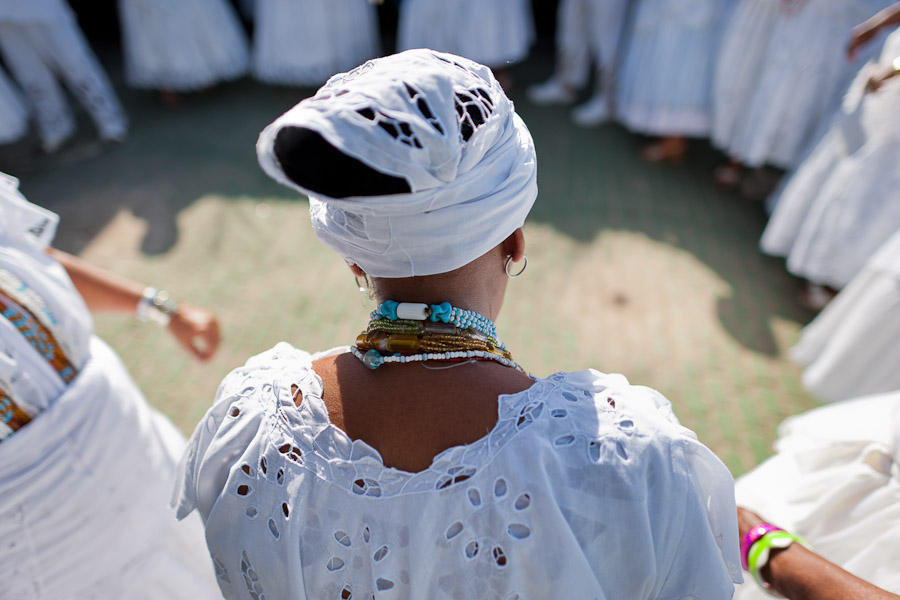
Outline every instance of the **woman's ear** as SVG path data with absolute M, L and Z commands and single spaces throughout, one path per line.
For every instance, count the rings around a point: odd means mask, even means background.
M 361 278 L 366 276 L 366 274 L 358 265 L 354 264 L 347 264 L 353 274 L 357 277 Z
M 504 240 L 503 245 L 504 256 L 512 256 L 512 261 L 515 262 L 521 261 L 525 254 L 525 243 L 524 234 L 522 228 L 518 228 Z

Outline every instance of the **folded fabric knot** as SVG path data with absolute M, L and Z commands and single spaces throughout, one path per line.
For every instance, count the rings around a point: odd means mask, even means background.
M 313 97 L 305 99 L 261 132 L 257 147 L 260 163 L 266 172 L 280 182 L 309 196 L 311 221 L 317 237 L 350 263 L 357 265 L 370 276 L 382 278 L 425 276 L 452 271 L 485 254 L 521 227 L 537 195 L 535 148 L 531 135 L 489 68 L 458 56 L 421 48 L 370 61 L 348 73 L 335 75 Z

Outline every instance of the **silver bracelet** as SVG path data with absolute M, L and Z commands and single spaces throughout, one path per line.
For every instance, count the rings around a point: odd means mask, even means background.
M 152 321 L 163 327 L 168 326 L 172 314 L 178 309 L 175 301 L 171 299 L 169 293 L 154 287 L 145 288 L 136 308 L 136 315 L 139 320 L 144 321 Z

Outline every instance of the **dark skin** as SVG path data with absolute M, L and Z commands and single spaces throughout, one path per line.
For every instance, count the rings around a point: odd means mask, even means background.
M 534 382 L 523 373 L 492 361 L 453 363 L 435 361 L 407 364 L 387 364 L 371 371 L 350 353 L 316 360 L 312 366 L 323 382 L 323 397 L 332 424 L 346 433 L 350 438 L 363 440 L 379 452 L 387 466 L 410 472 L 422 471 L 430 466 L 434 456 L 451 447 L 472 443 L 488 434 L 497 422 L 498 395 L 518 393 L 529 388 Z M 507 281 L 503 265 L 510 254 L 517 263 L 524 255 L 524 238 L 520 229 L 485 255 L 453 272 L 434 276 L 399 279 L 372 278 L 378 303 L 388 299 L 434 304 L 446 301 L 457 307 L 476 311 L 494 321 L 501 307 Z M 358 277 L 364 273 L 355 265 L 351 269 Z
M 795 543 L 784 549 L 773 550 L 769 560 L 764 568 L 760 570 L 761 577 L 777 591 L 790 600 L 900 600 L 900 596 L 881 589 L 855 576 L 799 544 Z M 751 527 L 768 521 L 746 508 L 738 507 L 738 524 L 740 536 L 743 537 Z
M 854 60 L 862 47 L 869 43 L 885 28 L 900 25 L 900 2 L 884 9 L 866 21 L 853 28 L 847 50 L 848 60 Z M 871 76 L 867 84 L 867 91 L 876 92 L 883 86 L 885 82 L 896 77 L 900 72 L 892 66 L 880 66 Z
M 847 55 L 849 60 L 855 60 L 858 51 L 865 45 L 872 41 L 875 37 L 883 28 L 900 25 L 900 2 L 886 8 L 857 26 L 852 31 L 851 36 L 847 48 Z
M 133 314 L 142 295 L 145 286 L 139 283 L 102 269 L 68 253 L 50 247 L 46 252 L 64 267 L 89 310 L 97 312 L 117 312 Z M 178 343 L 198 360 L 205 361 L 211 358 L 219 345 L 220 337 L 218 322 L 213 314 L 209 310 L 182 302 L 171 316 L 168 329 Z

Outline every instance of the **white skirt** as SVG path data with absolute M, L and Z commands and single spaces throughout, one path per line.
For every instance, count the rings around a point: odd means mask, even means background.
M 791 356 L 796 362 L 808 365 L 803 374 L 803 384 L 811 393 L 826 401 L 842 400 L 861 395 L 900 390 L 900 276 L 900 230 L 898 230 L 850 283 L 803 332 L 800 340 L 791 350 Z
M 405 0 L 401 6 L 398 30 L 398 50 L 418 48 L 427 48 L 459 55 L 493 68 L 502 68 L 525 58 L 535 36 L 533 20 L 530 4 L 527 0 Z
M 119 9 L 123 38 L 126 77 L 129 85 L 140 88 L 163 89 L 183 92 L 205 88 L 221 81 L 234 79 L 244 74 L 248 66 L 248 44 L 245 33 L 231 5 L 225 0 L 119 0 Z
M 28 111 L 20 95 L 0 67 L 0 144 L 11 143 L 25 136 L 28 128 Z
M 861 578 L 894 593 L 900 593 L 900 470 L 900 391 L 829 405 L 789 419 L 780 426 L 775 455 L 736 481 L 736 503 L 752 510 L 770 522 L 805 538 L 816 552 Z M 762 600 L 770 598 L 745 574 L 745 583 L 738 588 L 734 600 Z
M 845 50 L 850 30 L 890 1 L 880 0 L 881 6 L 867 6 L 855 0 L 807 0 L 792 11 L 785 11 L 780 0 L 744 0 L 738 8 L 725 33 L 717 67 L 714 91 L 714 110 L 713 142 L 734 158 L 751 167 L 769 164 L 783 168 L 794 168 L 823 121 L 840 105 L 840 96 L 854 75 L 878 45 L 870 44 L 853 63 L 847 60 Z
M 378 55 L 380 48 L 376 9 L 366 0 L 260 0 L 256 5 L 253 57 L 253 73 L 256 78 L 267 83 L 300 86 L 319 86 L 334 74 L 347 71 Z
M 702 137 L 710 132 L 712 117 L 712 83 L 722 24 L 731 11 L 733 0 L 638 0 L 629 39 L 619 71 L 616 106 L 619 119 L 624 125 L 636 132 L 658 136 L 675 135 Z
M 788 270 L 815 283 L 842 288 L 860 271 L 868 258 L 900 228 L 900 204 L 897 191 L 900 187 L 900 171 L 897 167 L 900 154 L 900 79 L 889 80 L 877 93 L 862 93 L 872 67 L 871 63 L 863 68 L 853 83 L 841 109 L 815 147 L 779 192 L 771 219 L 761 238 L 760 246 L 765 253 L 787 257 Z M 900 53 L 900 31 L 896 31 L 886 40 L 881 62 L 887 64 Z
M 91 342 L 91 360 L 56 403 L 0 445 L 0 571 L 4 598 L 54 600 L 69 598 L 157 600 L 161 598 L 189 600 L 221 598 L 199 518 L 187 523 L 176 521 L 168 503 L 177 462 L 185 440 L 167 419 L 148 406 L 116 354 L 96 337 Z

